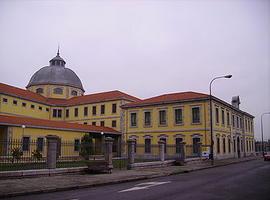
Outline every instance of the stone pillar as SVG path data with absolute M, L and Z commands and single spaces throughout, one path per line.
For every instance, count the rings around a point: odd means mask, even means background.
M 108 137 L 106 138 L 105 139 L 105 150 L 104 154 L 105 156 L 105 160 L 107 163 L 110 169 L 111 167 L 112 169 L 112 153 L 113 155 L 112 151 L 113 139 L 114 138 Z
M 127 169 L 131 169 L 132 168 L 132 164 L 134 164 L 135 160 L 135 140 L 131 139 L 130 139 L 127 141 L 128 145 L 128 162 Z
M 179 159 L 178 157 L 179 161 L 184 161 L 185 159 L 185 147 L 186 143 L 185 142 L 181 142 L 180 145 L 180 150 Z
M 48 135 L 46 136 L 47 142 L 47 168 L 50 169 L 54 169 L 56 168 L 57 154 L 57 145 L 59 137 L 55 135 Z
M 158 140 L 159 149 L 159 153 L 160 161 L 165 161 L 165 141 L 160 140 L 159 142 Z

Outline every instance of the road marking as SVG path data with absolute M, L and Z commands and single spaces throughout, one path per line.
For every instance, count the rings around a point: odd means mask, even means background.
M 171 183 L 171 181 L 167 181 L 165 182 L 146 182 L 138 184 L 137 183 L 134 187 L 127 189 L 119 191 L 117 192 L 121 193 L 124 192 L 137 191 L 135 190 L 149 189 L 150 187 L 166 184 Z

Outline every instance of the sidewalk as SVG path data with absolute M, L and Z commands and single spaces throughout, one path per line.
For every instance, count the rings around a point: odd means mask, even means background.
M 113 174 L 99 174 L 95 175 L 87 174 L 81 175 L 77 174 L 73 174 L 44 177 L 28 178 L 12 179 L 0 180 L 0 198 L 22 195 L 39 193 L 46 192 L 51 192 L 90 187 L 124 182 L 131 181 L 140 180 L 170 175 L 183 173 L 215 167 L 221 166 L 258 159 L 258 157 L 247 157 L 249 158 L 233 159 L 219 160 L 215 161 L 215 165 L 213 166 L 210 165 L 209 161 L 204 161 L 203 163 L 199 163 L 189 164 L 185 166 L 172 166 L 166 167 L 166 171 L 164 168 L 139 169 L 137 170 L 113 170 Z

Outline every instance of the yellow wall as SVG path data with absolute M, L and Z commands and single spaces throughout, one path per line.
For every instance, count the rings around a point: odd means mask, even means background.
M 13 97 L 6 95 L 1 95 L 1 107 L 0 114 L 23 116 L 32 117 L 34 118 L 49 119 L 50 111 L 50 106 L 26 100 L 21 99 L 19 98 Z M 4 98 L 8 100 L 8 102 L 7 103 L 3 102 L 3 100 Z M 13 103 L 14 100 L 17 101 L 17 105 Z M 21 104 L 26 103 L 26 105 L 25 107 Z M 31 105 L 34 105 L 34 108 L 31 108 Z M 46 111 L 46 109 L 49 109 L 49 111 Z M 40 109 L 41 107 L 41 111 Z
M 32 86 L 28 88 L 27 89 L 35 93 L 37 88 L 42 88 L 44 92 L 40 94 L 48 98 L 67 99 L 74 97 L 71 93 L 73 90 L 76 91 L 77 91 L 77 96 L 79 96 L 83 95 L 83 91 L 80 89 L 73 87 L 68 86 L 50 85 L 40 85 L 36 86 Z M 55 88 L 62 88 L 63 90 L 63 94 L 55 94 L 54 91 Z
M 44 145 L 46 145 L 46 136 L 49 135 L 57 135 L 61 140 L 61 155 L 64 156 L 78 156 L 79 152 L 78 151 L 74 151 L 74 140 L 77 139 L 81 140 L 81 139 L 85 133 L 84 132 L 80 132 L 63 130 L 54 130 L 37 128 L 33 128 L 27 127 L 23 129 L 22 127 L 10 127 L 10 138 L 14 141 L 21 141 L 24 136 L 26 137 L 30 137 L 30 141 L 32 141 L 30 144 L 30 150 L 26 152 L 23 153 L 26 155 L 31 155 L 30 153 L 37 149 L 36 141 L 38 137 L 44 138 Z M 45 155 L 46 157 L 45 147 L 42 153 L 44 157 Z M 18 143 L 18 145 L 23 145 L 20 143 Z M 15 147 L 13 144 L 13 148 Z
M 114 129 L 119 130 L 120 130 L 120 120 L 121 110 L 120 106 L 121 104 L 121 100 L 117 100 L 119 101 L 111 101 L 98 103 L 81 105 L 68 107 L 65 109 L 69 109 L 69 116 L 67 119 L 65 114 L 65 121 L 70 122 L 75 122 L 82 123 L 82 124 L 86 122 L 91 125 L 93 123 L 91 122 L 96 122 L 96 125 L 99 126 L 101 121 L 104 121 L 106 127 L 112 127 L 112 122 L 114 120 L 116 120 L 116 127 L 113 127 Z M 116 113 L 112 113 L 112 105 L 116 103 Z M 105 105 L 105 113 L 101 115 L 101 105 Z M 88 115 L 84 117 L 84 108 L 88 106 Z M 96 106 L 96 115 L 93 115 L 92 112 L 93 106 Z M 78 108 L 78 117 L 75 117 L 75 108 Z
M 162 105 L 148 106 L 133 108 L 126 108 L 126 126 L 125 139 L 133 138 L 137 140 L 137 144 L 144 144 L 145 137 L 151 136 L 151 144 L 158 144 L 159 139 L 162 137 L 167 137 L 167 144 L 175 144 L 175 138 L 178 137 L 183 138 L 183 140 L 187 145 L 191 145 L 194 137 L 199 137 L 203 145 L 210 145 L 210 107 L 208 101 L 199 101 L 195 102 L 189 102 L 178 104 L 180 103 Z M 213 102 L 213 138 L 215 142 L 217 137 L 221 138 L 226 137 L 226 153 L 228 153 L 229 145 L 229 138 L 231 138 L 231 153 L 233 152 L 233 148 L 232 144 L 234 135 L 235 137 L 238 133 L 243 138 L 247 137 L 245 140 L 254 141 L 254 136 L 253 127 L 246 131 L 244 124 L 242 128 L 232 127 L 232 114 L 236 115 L 245 120 L 246 119 L 253 125 L 253 119 L 250 117 L 238 111 L 218 102 Z M 192 124 L 192 112 L 191 108 L 195 106 L 200 106 L 200 116 L 201 122 L 197 124 Z M 179 107 L 183 109 L 183 125 L 175 125 L 174 109 Z M 159 111 L 164 109 L 167 110 L 167 126 L 159 126 Z M 150 110 L 152 119 L 151 126 L 147 127 L 144 126 L 144 112 Z M 131 113 L 137 113 L 137 127 L 131 127 L 131 121 L 130 117 Z M 216 108 L 219 108 L 219 123 L 216 123 Z M 227 123 L 227 114 L 229 112 L 230 120 L 229 126 Z M 224 110 L 224 125 L 222 122 L 222 110 Z M 221 154 L 226 154 L 221 151 Z M 222 143 L 220 147 L 223 148 Z M 215 145 L 215 152 L 217 148 Z

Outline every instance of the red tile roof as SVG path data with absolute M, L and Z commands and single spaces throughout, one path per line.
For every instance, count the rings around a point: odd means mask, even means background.
M 91 103 L 95 103 L 107 101 L 120 100 L 136 101 L 140 101 L 140 99 L 117 90 L 116 90 L 114 91 L 113 91 L 98 93 L 81 96 L 74 97 L 70 99 L 66 100 L 54 99 L 48 99 L 48 103 L 49 102 L 52 104 L 63 105 L 68 106 L 84 104 Z
M 0 94 L 4 94 L 11 95 L 17 97 L 27 99 L 25 100 L 36 101 L 42 103 L 46 103 L 46 98 L 40 95 L 24 89 L 22 89 L 5 84 L 1 83 L 0 84 Z
M 20 126 L 25 125 L 26 127 L 45 128 L 49 129 L 66 130 L 82 132 L 94 132 L 101 133 L 101 132 L 113 134 L 118 134 L 120 135 L 121 133 L 111 128 L 98 126 L 88 125 L 75 123 L 71 123 L 59 121 L 48 120 L 32 118 L 24 117 L 2 115 L 1 115 L 0 116 L 0 125 Z
M 11 86 L 6 84 L 0 83 L 0 93 L 9 95 L 21 98 L 28 100 L 46 104 L 48 105 L 65 106 L 79 105 L 81 104 L 94 103 L 107 101 L 120 100 L 136 101 L 140 101 L 140 99 L 122 92 L 117 90 L 113 91 L 98 93 L 81 96 L 74 97 L 69 99 L 58 99 L 46 98 L 41 95 L 35 93 L 30 91 Z
M 191 92 L 183 92 L 179 93 L 176 93 L 166 94 L 150 98 L 142 100 L 138 102 L 134 102 L 126 104 L 127 105 L 121 106 L 124 108 L 135 107 L 139 107 L 149 105 L 153 105 L 169 103 L 173 103 L 181 101 L 185 101 L 188 100 L 188 101 L 208 98 L 209 96 L 209 95 L 201 93 Z

